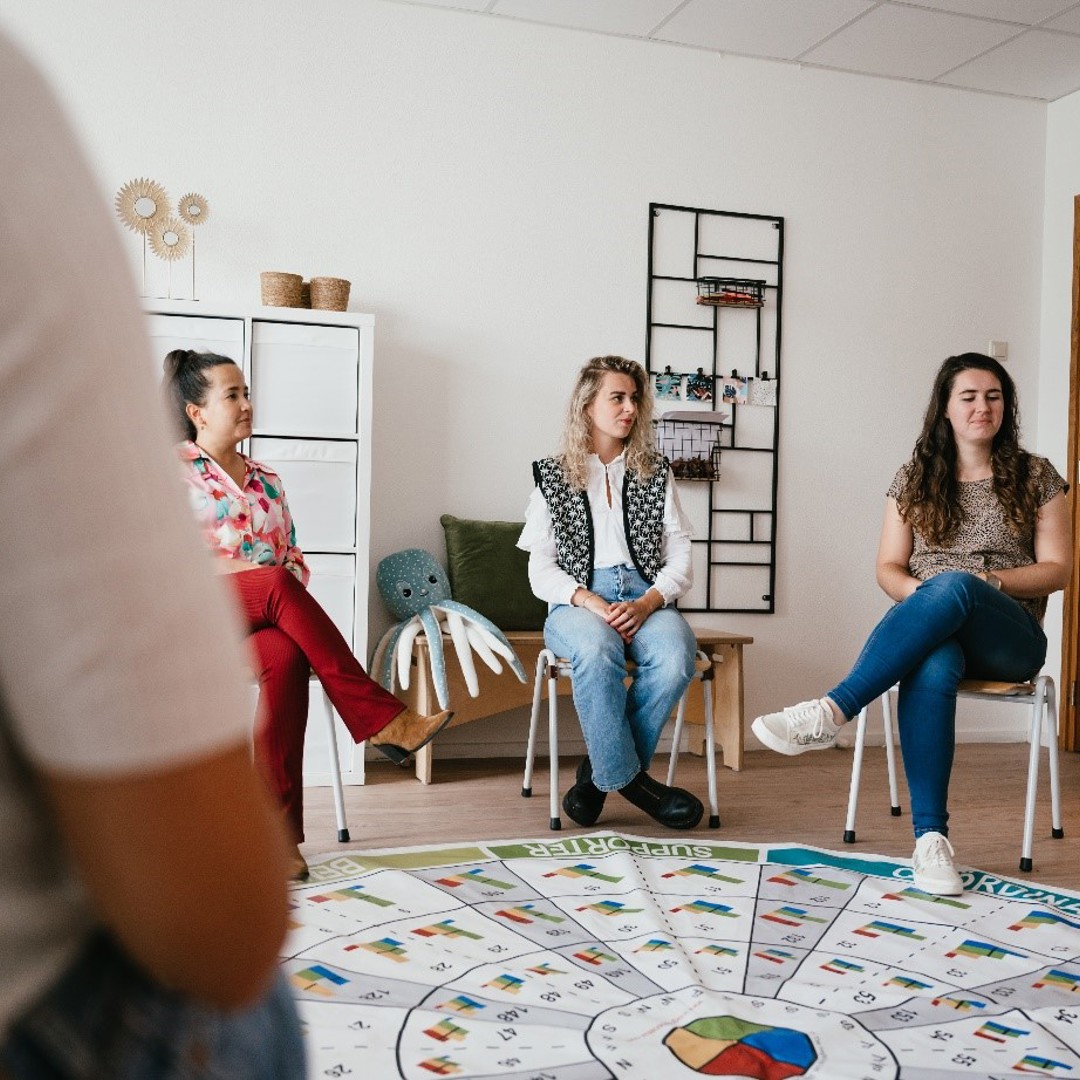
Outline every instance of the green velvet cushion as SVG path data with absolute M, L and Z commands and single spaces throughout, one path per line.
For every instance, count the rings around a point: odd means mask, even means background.
M 484 615 L 503 631 L 542 629 L 547 613 L 547 604 L 532 595 L 527 576 L 528 553 L 514 546 L 524 526 L 522 522 L 467 520 L 444 514 L 440 519 L 445 535 L 449 576 L 453 598 Z

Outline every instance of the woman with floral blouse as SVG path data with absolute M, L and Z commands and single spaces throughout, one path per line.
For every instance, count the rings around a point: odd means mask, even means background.
M 230 358 L 210 353 L 174 349 L 164 360 L 169 399 L 188 438 L 178 447 L 192 504 L 218 570 L 227 576 L 248 626 L 260 693 L 255 735 L 255 758 L 280 801 L 296 844 L 303 842 L 302 753 L 308 706 L 309 675 L 313 670 L 355 741 L 368 740 L 399 765 L 432 739 L 451 719 L 448 710 L 427 718 L 419 716 L 369 678 L 326 613 L 306 589 L 310 573 L 300 549 L 280 478 L 273 470 L 241 453 L 236 446 L 252 432 L 252 410 L 243 374 Z M 294 853 L 293 876 L 305 877 L 307 866 L 297 847 Z

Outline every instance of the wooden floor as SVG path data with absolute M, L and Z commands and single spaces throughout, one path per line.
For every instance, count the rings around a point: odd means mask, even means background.
M 387 763 L 369 764 L 367 785 L 345 789 L 352 841 L 338 845 L 330 788 L 310 788 L 306 794 L 306 842 L 302 849 L 309 859 L 324 853 L 458 841 L 556 836 L 547 829 L 547 768 L 537 769 L 532 799 L 520 797 L 522 762 L 499 759 L 473 761 L 436 761 L 432 786 L 420 785 L 410 772 Z M 852 756 L 850 750 L 832 749 L 789 759 L 764 750 L 748 754 L 742 772 L 718 769 L 720 830 L 698 827 L 694 836 L 748 842 L 796 842 L 842 851 L 910 858 L 912 843 L 905 789 L 901 780 L 902 817 L 890 816 L 883 748 L 866 750 L 855 846 L 843 845 L 842 837 Z M 1027 763 L 1026 744 L 963 744 L 958 747 L 950 798 L 950 835 L 960 863 L 1012 878 L 1025 877 L 1018 872 Z M 1031 880 L 1080 892 L 1080 753 L 1060 755 L 1064 840 L 1050 838 L 1049 784 L 1043 752 Z M 616 795 L 612 795 L 596 828 L 653 836 L 674 836 Z M 706 799 L 705 769 L 701 759 L 683 756 L 677 782 Z M 562 764 L 562 791 L 572 783 L 576 759 Z M 663 780 L 666 761 L 653 772 Z M 564 834 L 573 828 L 564 816 Z

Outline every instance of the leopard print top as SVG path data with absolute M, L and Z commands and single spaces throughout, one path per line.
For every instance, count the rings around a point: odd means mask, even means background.
M 961 482 L 959 486 L 963 522 L 956 535 L 947 546 L 933 546 L 916 531 L 909 569 L 913 576 L 924 581 L 940 573 L 957 570 L 978 573 L 1029 565 L 1035 561 L 1033 521 L 1030 531 L 1018 538 L 1010 529 L 992 487 L 992 478 L 978 481 Z M 1038 506 L 1044 505 L 1060 491 L 1067 490 L 1068 485 L 1047 458 L 1031 455 L 1031 482 L 1036 487 Z M 911 467 L 910 461 L 898 470 L 886 494 L 896 500 L 904 490 Z M 1047 598 L 1016 598 L 1041 624 L 1047 605 Z

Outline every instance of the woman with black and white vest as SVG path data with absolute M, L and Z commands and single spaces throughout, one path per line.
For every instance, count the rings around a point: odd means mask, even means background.
M 518 546 L 530 552 L 529 575 L 532 591 L 550 605 L 544 631 L 548 648 L 571 661 L 573 696 L 588 751 L 562 804 L 566 814 L 581 827 L 597 822 L 608 792 L 616 791 L 662 825 L 681 830 L 695 828 L 704 813 L 702 803 L 690 792 L 661 784 L 647 773 L 662 729 L 693 676 L 696 643 L 692 630 L 672 604 L 691 584 L 691 539 L 667 461 L 653 448 L 652 397 L 646 371 L 634 361 L 608 355 L 587 361 L 579 374 L 568 411 L 561 454 L 533 463 L 537 487 L 530 499 Z M 625 686 L 627 658 L 637 665 L 630 687 Z

